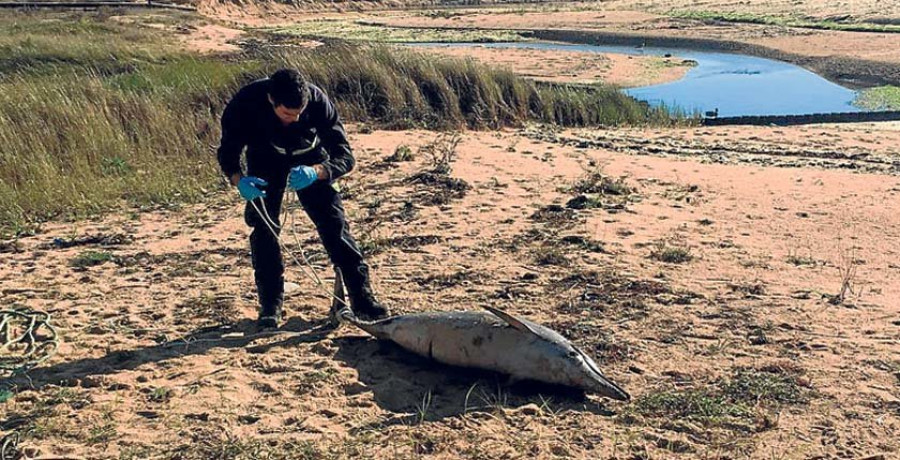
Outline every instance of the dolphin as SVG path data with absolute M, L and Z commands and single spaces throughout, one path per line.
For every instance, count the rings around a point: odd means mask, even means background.
M 404 349 L 444 364 L 496 371 L 510 376 L 516 380 L 529 380 L 574 387 L 620 401 L 630 401 L 630 394 L 602 374 L 594 360 L 558 333 L 544 326 L 512 315 L 494 307 L 485 307 L 486 311 L 429 312 L 398 315 L 374 321 L 366 321 L 357 317 L 348 306 L 334 303 L 332 313 L 337 321 L 350 323 L 379 339 L 392 341 Z M 340 280 L 337 276 L 334 289 L 337 294 Z

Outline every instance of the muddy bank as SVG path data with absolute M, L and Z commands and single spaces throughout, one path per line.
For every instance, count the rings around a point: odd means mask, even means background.
M 759 45 L 735 41 L 687 37 L 669 37 L 616 32 L 569 30 L 531 30 L 530 35 L 537 39 L 587 44 L 685 48 L 697 50 L 739 53 L 788 62 L 808 69 L 832 81 L 855 89 L 887 85 L 900 85 L 900 64 L 886 63 L 840 56 L 814 57 L 786 52 Z
M 548 29 L 524 29 L 516 29 L 525 38 L 583 44 L 682 48 L 701 51 L 713 51 L 743 54 L 791 63 L 805 68 L 831 81 L 853 89 L 859 89 L 889 85 L 900 85 L 900 63 L 883 62 L 838 55 L 815 56 L 785 51 L 767 46 L 747 42 L 699 37 L 669 36 L 652 35 L 637 33 L 556 28 Z M 447 30 L 474 29 L 479 28 L 453 26 L 431 25 L 426 27 L 418 25 L 402 25 L 387 21 L 359 21 L 363 24 L 398 28 Z
M 419 47 L 415 49 L 439 55 L 460 58 L 473 58 L 489 65 L 507 68 L 518 74 L 540 81 L 573 84 L 592 84 L 600 82 L 627 88 L 662 84 L 679 80 L 697 63 L 675 57 L 667 58 L 660 56 L 629 56 L 623 54 L 525 48 L 490 47 L 483 45 L 473 46 L 435 46 Z

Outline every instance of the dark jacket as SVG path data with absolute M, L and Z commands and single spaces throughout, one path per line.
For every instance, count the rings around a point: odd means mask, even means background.
M 217 154 L 222 172 L 228 177 L 241 172 L 240 155 L 246 145 L 247 175 L 260 177 L 270 182 L 272 186 L 283 187 L 290 168 L 302 164 L 308 165 L 323 164 L 333 181 L 353 170 L 355 162 L 343 125 L 333 104 L 322 90 L 314 85 L 310 85 L 310 98 L 307 106 L 300 116 L 298 121 L 285 126 L 281 123 L 268 99 L 269 79 L 261 79 L 248 84 L 238 91 L 226 107 L 222 117 L 222 138 Z

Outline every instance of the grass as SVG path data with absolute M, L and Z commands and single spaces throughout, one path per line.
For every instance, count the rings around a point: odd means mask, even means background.
M 522 41 L 524 37 L 520 33 L 510 30 L 479 30 L 461 29 L 455 30 L 431 28 L 410 28 L 383 26 L 357 21 L 351 21 L 339 19 L 323 19 L 303 22 L 293 26 L 269 28 L 263 29 L 265 32 L 311 39 L 334 39 L 364 42 L 399 43 L 470 42 L 481 43 Z
M 790 365 L 773 365 L 755 368 L 741 367 L 733 369 L 730 376 L 706 385 L 683 389 L 664 389 L 646 394 L 635 401 L 633 407 L 628 409 L 629 413 L 659 419 L 677 419 L 695 421 L 707 426 L 736 427 L 730 421 L 757 422 L 761 419 L 768 420 L 760 411 L 775 410 L 786 405 L 804 404 L 808 401 L 810 390 L 801 382 L 802 370 Z M 767 429 L 768 425 L 756 426 L 756 429 Z
M 102 423 L 90 427 L 85 443 L 88 445 L 103 444 L 107 444 L 115 438 L 117 434 L 117 431 L 115 422 L 111 420 L 107 420 Z
M 213 295 L 210 293 L 205 293 L 198 297 L 189 298 L 182 302 L 176 305 L 176 315 L 182 320 L 189 318 L 200 318 L 208 320 L 212 324 L 227 324 L 233 321 L 233 319 L 239 317 L 240 313 L 234 303 L 234 299 L 230 297 Z
M 69 264 L 71 267 L 84 268 L 98 265 L 115 260 L 115 256 L 109 252 L 103 251 L 87 251 L 81 253 L 70 261 Z
M 586 209 L 603 208 L 613 212 L 618 209 L 625 209 L 625 205 L 630 201 L 637 198 L 634 189 L 626 183 L 625 177 L 614 179 L 604 173 L 599 166 L 585 171 L 584 175 L 577 180 L 572 186 L 560 188 L 560 192 L 574 192 L 578 194 L 566 203 L 566 208 L 577 209 Z
M 404 144 L 397 147 L 392 155 L 388 156 L 384 161 L 389 162 L 406 162 L 414 160 L 414 155 L 410 147 Z
M 678 264 L 690 262 L 693 258 L 689 248 L 670 246 L 664 243 L 660 243 L 651 253 L 650 257 L 659 261 L 667 263 Z
M 572 185 L 571 191 L 583 194 L 592 194 L 622 196 L 626 196 L 633 193 L 635 190 L 626 183 L 625 176 L 615 179 L 603 173 L 602 169 L 598 168 L 588 171 Z
M 798 377 L 801 372 L 794 368 L 788 367 L 770 366 L 761 368 L 737 368 L 729 381 L 725 382 L 721 389 L 724 395 L 732 400 L 752 405 L 761 404 L 765 405 L 782 404 L 799 404 L 807 401 L 807 392 L 799 382 Z
M 110 75 L 130 70 L 139 62 L 162 62 L 180 53 L 170 51 L 173 40 L 161 39 L 159 33 L 146 28 L 132 27 L 112 21 L 107 21 L 103 15 L 96 13 L 81 14 L 71 13 L 45 15 L 4 12 L 0 19 L 0 75 L 19 74 L 23 73 L 53 75 L 59 72 L 86 72 Z
M 241 85 L 287 65 L 302 69 L 333 98 L 344 119 L 386 128 L 491 129 L 534 121 L 570 126 L 669 123 L 667 112 L 649 108 L 612 88 L 542 85 L 468 60 L 436 59 L 424 54 L 381 46 L 327 46 L 314 50 L 246 53 L 240 59 L 218 56 L 192 56 L 178 50 L 169 35 L 134 24 L 126 26 L 96 14 L 47 15 L 14 13 L 0 17 L 0 67 L 0 96 L 0 210 L 0 236 L 26 234 L 47 219 L 83 217 L 119 206 L 167 206 L 199 200 L 222 185 L 212 151 L 219 141 L 219 116 L 226 102 Z
M 564 228 L 574 226 L 578 221 L 578 214 L 570 208 L 566 208 L 559 205 L 551 204 L 542 207 L 533 213 L 530 217 L 534 221 L 546 224 L 554 228 Z
M 805 17 L 792 17 L 733 12 L 695 11 L 690 10 L 684 11 L 677 10 L 669 13 L 672 17 L 708 21 L 760 24 L 812 29 L 846 31 L 873 32 L 896 33 L 900 32 L 900 25 L 894 24 L 883 24 L 868 22 L 858 22 L 827 20 Z
M 483 275 L 476 272 L 468 271 L 460 271 L 448 274 L 442 274 L 430 275 L 426 277 L 418 277 L 414 279 L 417 284 L 424 287 L 428 286 L 443 289 L 449 288 L 454 286 L 467 285 L 481 281 L 483 279 Z
M 576 235 L 568 235 L 561 238 L 560 242 L 574 247 L 578 249 L 596 253 L 604 253 L 606 250 L 602 242 L 593 240 L 592 239 Z
M 439 134 L 433 141 L 421 147 L 419 153 L 427 157 L 427 164 L 424 169 L 409 177 L 407 181 L 419 186 L 417 198 L 426 205 L 444 206 L 454 200 L 463 198 L 472 187 L 465 180 L 451 177 L 452 167 L 457 148 L 461 142 L 461 136 L 455 132 Z
M 149 392 L 147 397 L 150 402 L 155 403 L 163 403 L 167 402 L 172 398 L 174 394 L 174 390 L 166 387 L 158 387 L 153 389 Z
M 883 86 L 881 87 L 871 88 L 861 91 L 854 102 L 854 105 L 863 109 L 875 111 L 886 110 L 900 110 L 900 87 L 894 86 Z
M 705 420 L 724 417 L 748 417 L 751 413 L 749 408 L 738 403 L 727 400 L 725 396 L 710 389 L 689 389 L 685 390 L 669 390 L 649 394 L 639 399 L 635 404 L 635 410 L 642 415 L 656 417 L 690 418 Z
M 788 263 L 797 266 L 815 266 L 819 264 L 819 261 L 814 258 L 810 256 L 803 256 L 792 252 L 787 256 L 786 261 Z
M 313 443 L 309 441 L 271 441 L 262 439 L 242 438 L 220 430 L 203 428 L 192 430 L 189 436 L 189 442 L 177 444 L 167 448 L 155 450 L 164 450 L 164 457 L 154 457 L 170 460 L 205 460 L 209 459 L 250 460 L 260 459 L 273 460 L 303 460 L 341 458 L 332 452 L 323 451 Z
M 558 248 L 551 246 L 543 246 L 534 250 L 533 254 L 535 263 L 540 266 L 552 265 L 557 266 L 568 266 L 571 262 L 564 251 Z
M 436 59 L 428 54 L 382 46 L 337 45 L 318 48 L 310 52 L 282 54 L 271 59 L 303 70 L 331 96 L 337 99 L 341 113 L 348 119 L 375 123 L 388 128 L 405 128 L 448 129 L 466 127 L 477 129 L 494 129 L 506 126 L 518 126 L 528 120 L 571 126 L 590 126 L 643 123 L 668 121 L 668 115 L 656 109 L 651 109 L 611 87 L 572 87 L 561 85 L 543 85 L 519 77 L 510 71 L 494 69 L 470 59 Z

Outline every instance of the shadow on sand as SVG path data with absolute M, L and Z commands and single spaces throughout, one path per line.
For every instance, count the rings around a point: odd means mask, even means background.
M 409 352 L 390 342 L 379 341 L 367 336 L 340 335 L 330 337 L 337 350 L 334 358 L 358 371 L 359 381 L 345 386 L 344 391 L 349 395 L 371 391 L 375 404 L 396 416 L 372 426 L 437 420 L 474 412 L 490 412 L 502 409 L 514 409 L 531 403 L 550 411 L 566 410 L 587 411 L 603 415 L 613 414 L 596 400 L 587 398 L 584 393 L 565 387 L 525 382 L 509 384 L 507 378 L 497 373 L 442 365 Z M 294 317 L 278 330 L 257 332 L 253 320 L 244 320 L 230 326 L 200 329 L 180 339 L 149 347 L 115 351 L 101 357 L 76 360 L 33 370 L 26 376 L 19 376 L 7 382 L 19 388 L 39 390 L 48 385 L 72 386 L 83 385 L 85 379 L 134 369 L 149 363 L 158 363 L 181 357 L 206 353 L 214 348 L 244 348 L 251 353 L 264 353 L 274 348 L 321 341 L 336 332 L 327 320 L 308 322 Z M 252 343 L 265 337 L 282 339 L 260 344 Z
M 371 391 L 374 402 L 381 408 L 398 416 L 360 429 L 375 428 L 387 425 L 416 423 L 423 421 L 435 421 L 474 412 L 491 412 L 502 409 L 514 409 L 534 403 L 542 410 L 556 411 L 567 410 L 585 411 L 607 416 L 615 414 L 594 399 L 588 398 L 583 391 L 561 386 L 525 381 L 511 383 L 508 377 L 495 372 L 443 365 L 411 353 L 392 343 L 367 337 L 345 337 L 333 339 L 338 348 L 335 358 L 358 371 L 359 383 L 344 389 L 354 393 Z
M 175 358 L 206 353 L 213 348 L 239 348 L 246 347 L 251 352 L 263 352 L 267 349 L 277 346 L 319 341 L 325 338 L 334 329 L 324 320 L 316 323 L 304 321 L 296 317 L 290 319 L 283 327 L 276 331 L 256 331 L 255 321 L 246 319 L 234 324 L 199 329 L 184 337 L 171 341 L 148 347 L 114 351 L 97 358 L 86 358 L 35 369 L 24 375 L 14 377 L 7 382 L 17 387 L 39 390 L 47 385 L 74 386 L 87 378 L 111 374 L 125 370 L 132 370 L 145 364 L 162 362 Z M 280 341 L 256 347 L 248 347 L 253 341 L 273 337 L 285 337 Z

